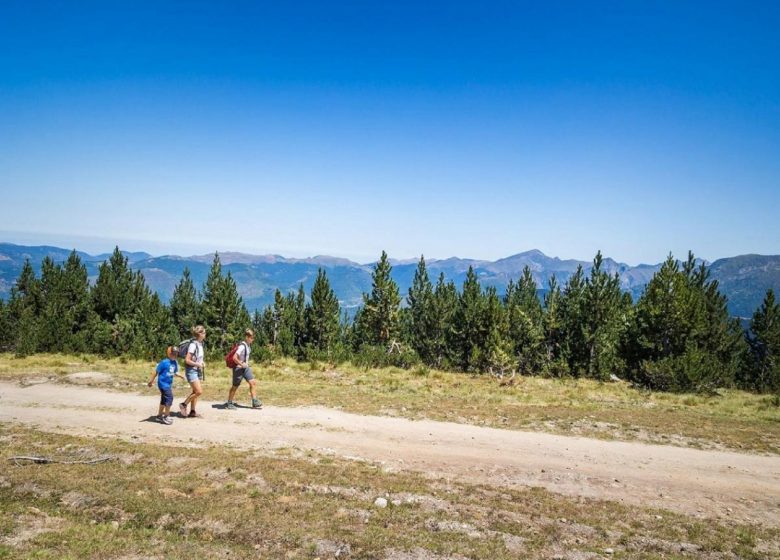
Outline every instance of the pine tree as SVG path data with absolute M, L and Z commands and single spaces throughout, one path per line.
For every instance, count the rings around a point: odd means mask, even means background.
M 434 307 L 434 297 L 433 288 L 429 278 L 424 257 L 421 256 L 415 274 L 412 285 L 409 289 L 407 297 L 408 307 L 408 341 L 420 357 L 426 364 L 433 365 L 436 361 L 435 332 L 436 326 L 435 322 L 436 318 Z
M 433 365 L 440 368 L 453 364 L 458 363 L 458 356 L 456 348 L 456 337 L 454 329 L 454 318 L 458 307 L 459 297 L 457 289 L 453 281 L 446 282 L 442 272 L 439 277 L 434 291 L 432 308 L 433 312 L 432 331 L 430 336 Z
M 481 354 L 483 360 L 480 369 L 496 375 L 502 376 L 510 371 L 514 372 L 517 365 L 517 360 L 514 356 L 514 346 L 510 338 L 510 328 L 507 313 L 498 296 L 494 286 L 486 289 L 484 308 L 483 321 L 486 334 Z
M 132 311 L 134 304 L 133 298 L 134 296 L 133 287 L 135 280 L 133 272 L 129 269 L 128 260 L 116 246 L 110 259 L 100 265 L 97 280 L 91 291 L 92 308 L 101 320 L 111 323 L 118 317 L 126 317 Z
M 185 268 L 182 273 L 182 277 L 174 290 L 170 303 L 170 308 L 172 319 L 178 334 L 178 339 L 185 339 L 190 337 L 192 327 L 203 322 L 200 313 L 201 302 L 198 297 L 189 269 Z
M 303 357 L 305 348 L 306 326 L 306 297 L 303 284 L 301 283 L 295 296 L 291 301 L 290 309 L 292 310 L 293 339 L 294 343 L 295 353 L 298 357 Z
M 62 268 L 61 287 L 66 305 L 67 322 L 69 331 L 63 345 L 64 350 L 70 352 L 82 352 L 88 349 L 87 340 L 91 310 L 88 276 L 86 267 L 82 262 L 76 251 L 73 249 Z
M 0 298 L 0 352 L 7 352 L 11 348 L 10 328 L 11 330 L 8 306 L 2 298 Z
M 532 276 L 530 268 L 526 265 L 519 283 L 509 282 L 504 300 L 508 315 L 509 338 L 513 346 L 512 353 L 517 361 L 518 366 L 523 373 L 541 373 L 544 368 L 546 355 L 544 346 L 543 313 L 541 303 L 538 297 L 536 283 Z
M 664 390 L 689 390 L 710 391 L 717 387 L 732 383 L 739 366 L 738 356 L 744 355 L 744 341 L 738 324 L 729 318 L 725 297 L 719 292 L 717 282 L 709 281 L 709 272 L 704 265 L 697 265 L 694 255 L 690 253 L 681 268 L 671 255 L 647 285 L 636 306 L 626 352 L 630 367 L 637 381 L 652 388 Z
M 744 354 L 746 359 L 742 365 L 741 378 L 741 386 L 761 392 L 773 391 L 780 393 L 780 303 L 776 302 L 774 290 L 770 289 L 766 294 L 761 306 L 757 309 L 752 318 L 747 339 L 749 350 Z
M 545 372 L 550 375 L 559 377 L 568 373 L 568 366 L 563 356 L 564 338 L 561 293 L 556 277 L 552 275 L 548 284 L 548 290 L 544 297 L 543 320 L 545 355 Z
M 340 313 L 339 302 L 329 283 L 326 272 L 320 268 L 311 291 L 311 302 L 305 309 L 306 337 L 305 335 L 306 344 L 318 350 L 330 352 L 338 340 L 339 334 L 339 325 Z
M 45 352 L 55 352 L 62 351 L 70 332 L 67 313 L 69 308 L 69 304 L 62 289 L 62 269 L 54 263 L 50 256 L 45 256 L 41 264 L 41 277 L 39 282 L 41 310 L 38 315 L 40 319 L 38 330 L 38 351 Z
M 583 268 L 579 265 L 576 271 L 566 282 L 560 300 L 560 308 L 562 333 L 562 356 L 566 360 L 569 372 L 576 377 L 584 374 L 588 358 L 588 353 L 585 338 L 585 282 Z
M 621 373 L 624 365 L 620 355 L 620 344 L 623 331 L 628 325 L 621 292 L 618 274 L 610 275 L 602 268 L 603 260 L 600 250 L 594 259 L 590 276 L 586 281 L 584 293 L 584 303 L 586 312 L 584 324 L 584 337 L 587 350 L 586 361 L 583 368 L 591 378 L 606 379 L 611 374 Z
M 363 307 L 357 318 L 359 322 L 356 328 L 359 345 L 367 344 L 385 347 L 398 338 L 400 323 L 399 319 L 400 299 L 398 287 L 390 275 L 392 268 L 386 254 L 383 250 L 379 262 L 375 265 L 372 277 L 372 290 L 370 294 L 363 294 Z
M 35 353 L 38 348 L 38 340 L 40 309 L 41 304 L 40 285 L 29 260 L 26 260 L 21 272 L 11 290 L 7 313 L 9 325 L 8 339 L 18 356 L 26 356 Z
M 454 329 L 455 341 L 458 357 L 458 366 L 464 371 L 479 371 L 482 364 L 484 347 L 487 334 L 484 320 L 486 303 L 476 273 L 470 265 L 459 299 L 454 319 Z
M 227 353 L 231 345 L 242 337 L 244 329 L 249 327 L 251 320 L 241 298 L 238 293 L 237 286 L 230 272 L 225 276 L 222 275 L 222 268 L 218 253 L 215 253 L 214 259 L 204 287 L 201 309 L 204 325 L 207 329 L 209 345 L 214 352 Z

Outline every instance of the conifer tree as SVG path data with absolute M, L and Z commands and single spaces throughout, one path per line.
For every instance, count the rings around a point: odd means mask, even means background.
M 454 319 L 454 331 L 458 356 L 458 366 L 464 371 L 479 371 L 482 364 L 484 347 L 487 333 L 485 326 L 485 300 L 476 273 L 470 265 L 459 299 Z
M 554 275 L 549 278 L 548 290 L 544 298 L 543 323 L 545 354 L 545 372 L 553 376 L 561 376 L 568 373 L 568 366 L 563 357 L 564 336 L 561 303 L 561 289 Z
M 38 314 L 39 319 L 38 336 L 38 351 L 47 352 L 53 352 L 62 351 L 70 331 L 67 314 L 69 306 L 69 302 L 65 300 L 64 293 L 62 289 L 62 269 L 47 255 L 41 262 L 41 277 L 39 282 L 40 292 L 40 302 L 41 308 Z
M 481 351 L 482 359 L 481 370 L 502 376 L 510 371 L 514 371 L 517 366 L 517 360 L 514 356 L 514 345 L 510 339 L 510 328 L 507 313 L 498 296 L 495 287 L 491 286 L 486 291 L 484 299 L 484 312 L 483 319 L 485 334 L 484 347 Z
M 222 268 L 218 253 L 216 253 L 204 287 L 201 309 L 204 325 L 207 329 L 209 345 L 215 352 L 226 353 L 232 344 L 242 338 L 243 330 L 249 327 L 251 320 L 242 299 L 239 295 L 235 281 L 229 271 L 226 276 L 222 276 Z
M 434 364 L 436 360 L 435 355 L 436 351 L 435 344 L 436 317 L 433 288 L 428 274 L 424 257 L 421 255 L 412 284 L 409 289 L 407 297 L 408 309 L 408 341 L 423 361 L 428 364 Z
M 326 272 L 320 268 L 311 291 L 311 302 L 305 309 L 306 337 L 305 335 L 306 344 L 321 351 L 330 351 L 338 340 L 340 315 L 339 302 L 328 280 Z
M 101 320 L 111 323 L 118 317 L 127 317 L 134 305 L 133 298 L 135 294 L 133 290 L 135 280 L 133 272 L 129 269 L 128 260 L 116 246 L 108 261 L 101 264 L 97 280 L 91 291 L 92 308 Z
M 587 348 L 584 334 L 585 330 L 585 282 L 583 268 L 579 265 L 576 271 L 566 282 L 560 300 L 560 308 L 563 346 L 562 354 L 567 363 L 569 372 L 576 377 L 585 374 L 583 370 L 588 358 Z
M 584 293 L 584 303 L 586 312 L 584 324 L 584 339 L 587 350 L 586 361 L 583 368 L 591 378 L 606 379 L 611 374 L 620 373 L 624 365 L 620 353 L 620 344 L 623 331 L 628 326 L 626 314 L 623 305 L 624 301 L 620 289 L 620 283 L 618 274 L 610 275 L 603 269 L 603 260 L 600 250 L 594 259 L 590 276 L 586 281 Z
M 194 285 L 189 268 L 184 267 L 182 277 L 174 290 L 170 303 L 170 308 L 172 319 L 177 331 L 179 339 L 185 339 L 191 336 L 191 328 L 197 324 L 201 324 L 200 309 L 201 303 Z
M 536 283 L 532 276 L 530 269 L 527 265 L 518 284 L 511 281 L 508 286 L 504 300 L 508 315 L 508 321 L 509 337 L 513 346 L 512 353 L 517 361 L 518 366 L 523 373 L 539 373 L 544 369 L 545 359 L 544 333 L 542 320 L 543 314 L 541 304 L 538 297 Z
M 717 282 L 709 281 L 709 272 L 704 265 L 698 265 L 691 252 L 681 267 L 670 255 L 648 284 L 636 305 L 626 352 L 631 370 L 639 382 L 652 388 L 664 390 L 700 390 L 709 391 L 732 382 L 739 366 L 737 355 L 745 355 L 740 346 L 744 343 L 739 326 L 729 318 L 725 297 L 719 293 Z
M 65 336 L 63 350 L 71 352 L 81 352 L 87 350 L 87 340 L 91 310 L 88 276 L 86 267 L 82 262 L 76 251 L 72 250 L 62 268 L 61 287 L 66 305 L 66 313 L 69 332 Z
M 386 252 L 383 251 L 379 261 L 375 266 L 372 276 L 372 290 L 370 294 L 363 294 L 363 307 L 357 318 L 359 322 L 356 328 L 358 338 L 358 345 L 366 344 L 386 347 L 398 337 L 400 324 L 399 318 L 400 302 L 399 288 L 390 275 L 392 268 L 389 262 Z
M 8 336 L 15 351 L 18 356 L 25 356 L 35 353 L 38 348 L 38 338 L 41 296 L 40 298 L 40 285 L 29 259 L 25 263 L 20 274 L 11 290 L 7 314 L 10 326 Z
M 458 307 L 459 297 L 457 289 L 453 281 L 445 282 L 444 274 L 440 273 L 433 295 L 433 315 L 431 339 L 432 365 L 440 368 L 452 364 L 458 364 L 457 341 L 453 324 L 456 311 Z
M 0 352 L 5 352 L 10 350 L 11 344 L 10 332 L 11 326 L 8 311 L 8 307 L 4 300 L 0 297 Z
M 290 304 L 290 308 L 292 311 L 292 321 L 293 337 L 295 352 L 297 356 L 302 357 L 305 348 L 306 326 L 306 299 L 305 290 L 303 284 L 301 283 L 294 298 L 291 297 Z
M 749 333 L 747 334 L 748 350 L 745 354 L 747 360 L 742 364 L 741 383 L 743 387 L 763 392 L 772 391 L 780 393 L 780 303 L 776 302 L 774 290 L 770 289 L 766 294 L 761 305 L 755 312 L 751 320 Z

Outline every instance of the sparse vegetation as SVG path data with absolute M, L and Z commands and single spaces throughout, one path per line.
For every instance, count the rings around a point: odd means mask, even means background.
M 538 488 L 514 490 L 428 479 L 414 474 L 387 473 L 374 464 L 336 459 L 287 449 L 270 456 L 221 448 L 178 448 L 54 435 L 0 424 L 2 474 L 0 478 L 0 558 L 42 558 L 223 557 L 316 558 L 404 558 L 404 551 L 416 551 L 423 558 L 437 559 L 459 554 L 469 558 L 550 558 L 574 551 L 599 553 L 612 548 L 614 558 L 675 558 L 692 554 L 761 559 L 777 557 L 780 546 L 780 530 L 699 519 L 660 510 L 626 507 L 613 502 L 566 498 Z M 92 465 L 29 465 L 7 461 L 10 456 L 33 452 L 37 455 L 80 458 L 109 455 L 116 460 Z M 387 507 L 373 505 L 378 496 L 387 499 Z

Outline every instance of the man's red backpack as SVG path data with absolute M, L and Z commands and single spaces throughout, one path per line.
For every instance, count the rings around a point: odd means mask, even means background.
M 231 348 L 229 352 L 225 356 L 225 361 L 227 368 L 234 369 L 238 364 L 236 360 L 235 355 L 241 343 L 235 343 Z

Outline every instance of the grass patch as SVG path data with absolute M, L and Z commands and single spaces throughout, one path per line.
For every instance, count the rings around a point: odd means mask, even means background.
M 628 507 L 616 503 L 561 497 L 542 489 L 514 490 L 433 480 L 414 474 L 386 473 L 377 465 L 285 450 L 272 457 L 218 447 L 186 449 L 48 434 L 0 424 L 2 473 L 0 477 L 0 558 L 130 558 L 135 556 L 168 557 L 371 558 L 391 558 L 400 552 L 424 549 L 438 559 L 459 554 L 472 558 L 548 558 L 565 553 L 614 551 L 614 558 L 675 558 L 685 551 L 703 555 L 718 553 L 746 558 L 768 558 L 780 551 L 780 530 L 701 520 L 660 510 Z M 7 458 L 19 454 L 32 454 L 56 458 L 112 455 L 115 461 L 91 465 L 16 465 Z M 388 500 L 385 509 L 373 505 L 378 496 Z
M 474 376 L 420 368 L 405 370 L 397 368 L 367 369 L 345 364 L 333 368 L 321 362 L 300 364 L 290 359 L 254 366 L 261 398 L 268 404 L 291 406 L 321 405 L 364 414 L 385 414 L 418 419 L 425 418 L 513 429 L 525 429 L 607 439 L 636 440 L 701 448 L 726 448 L 775 454 L 780 453 L 780 407 L 776 406 L 772 396 L 758 395 L 736 390 L 725 390 L 714 396 L 660 393 L 639 390 L 626 383 L 605 383 L 584 379 L 551 379 L 520 376 L 512 386 L 501 386 L 488 376 Z M 89 356 L 40 355 L 21 359 L 0 353 L 0 378 L 36 382 L 50 378 L 56 381 L 68 381 L 68 376 L 78 372 L 93 371 L 111 373 L 110 380 L 78 381 L 123 390 L 155 392 L 145 387 L 154 366 L 153 362 L 110 360 Z M 206 400 L 226 399 L 231 379 L 227 368 L 215 362 L 216 366 L 208 370 L 204 387 Z M 184 394 L 186 388 L 177 380 L 176 395 Z M 239 390 L 239 398 L 247 399 L 246 388 Z

